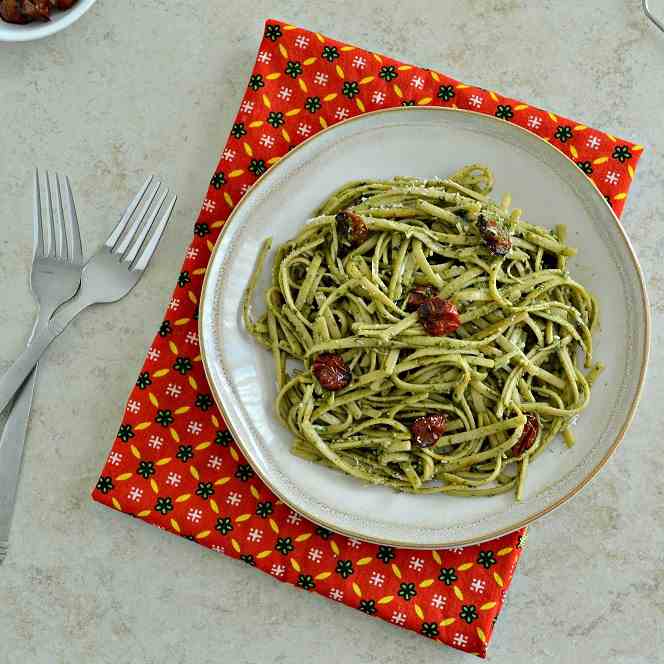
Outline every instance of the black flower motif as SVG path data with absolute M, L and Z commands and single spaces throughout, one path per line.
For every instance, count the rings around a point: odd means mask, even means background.
M 175 362 L 172 368 L 184 375 L 191 370 L 193 366 L 192 362 L 189 358 L 185 357 L 177 357 Z
M 122 424 L 119 428 L 117 436 L 119 438 L 125 443 L 135 436 L 135 434 L 133 430 L 132 425 L 128 424 Z
M 439 90 L 438 91 L 437 96 L 444 101 L 450 101 L 455 95 L 454 89 L 452 85 L 443 85 L 445 84 L 439 86 Z
M 430 638 L 437 638 L 439 635 L 439 631 L 437 623 L 433 622 L 423 622 L 420 632 L 423 635 Z
M 417 590 L 415 590 L 415 583 L 402 583 L 399 587 L 397 594 L 398 595 L 407 601 L 411 600 L 417 594 Z
M 155 474 L 155 464 L 151 461 L 141 460 L 139 463 L 136 473 L 145 479 L 149 479 L 153 475 Z
M 186 535 L 183 537 L 189 541 L 194 542 L 195 542 L 195 537 L 192 535 Z
M 238 122 L 233 124 L 231 131 L 232 136 L 237 139 L 241 138 L 247 134 L 247 131 L 243 122 Z
M 179 274 L 177 282 L 179 287 L 184 287 L 191 282 L 191 279 L 188 271 L 183 271 Z
M 267 123 L 271 125 L 272 127 L 277 128 L 281 127 L 285 122 L 285 117 L 283 112 L 279 111 L 276 112 L 270 111 L 267 118 Z
M 257 177 L 263 174 L 267 169 L 264 159 L 251 159 L 249 166 L 248 165 L 248 170 Z
M 254 475 L 254 471 L 249 464 L 239 464 L 237 468 L 234 476 L 242 481 L 247 481 L 251 479 Z
M 160 425 L 164 427 L 168 427 L 174 422 L 174 418 L 171 409 L 158 409 L 157 413 L 155 417 L 155 422 Z
M 186 462 L 193 458 L 194 454 L 193 453 L 193 445 L 180 445 L 176 454 L 176 458 L 183 462 Z
M 223 172 L 219 171 L 214 174 L 211 179 L 210 183 L 212 187 L 218 190 L 226 183 L 226 179 Z
M 228 431 L 217 431 L 215 437 L 215 441 L 214 439 L 215 444 L 225 447 L 229 446 L 233 439 L 231 433 Z
M 168 336 L 172 332 L 172 328 L 171 324 L 169 320 L 164 320 L 161 324 L 158 331 L 159 336 L 164 337 Z
M 382 66 L 379 72 L 379 77 L 384 80 L 389 82 L 397 78 L 398 74 L 397 69 L 395 65 L 386 65 Z
M 289 60 L 286 65 L 285 72 L 286 75 L 291 77 L 291 78 L 295 79 L 302 74 L 302 66 L 300 62 L 294 61 Z
M 168 513 L 173 510 L 173 505 L 171 497 L 159 497 L 156 502 L 155 510 L 163 515 Z
M 578 166 L 582 171 L 588 175 L 592 175 L 593 171 L 592 165 L 590 161 L 578 161 L 580 162 L 576 162 Z
M 567 125 L 559 125 L 556 130 L 553 137 L 564 143 L 572 138 L 573 132 L 571 127 Z
M 254 91 L 258 91 L 260 88 L 264 87 L 265 83 L 261 74 L 255 74 L 250 76 L 248 87 Z
M 265 27 L 265 39 L 269 39 L 271 41 L 276 42 L 283 33 L 281 31 L 281 26 L 274 23 L 268 23 Z
M 104 494 L 106 494 L 111 491 L 114 487 L 111 476 L 101 476 L 98 480 L 96 487 L 97 490 Z
M 315 588 L 315 584 L 312 575 L 299 574 L 297 583 L 296 585 L 306 590 L 312 590 Z
M 199 482 L 195 493 L 204 500 L 208 500 L 215 492 L 212 482 Z
M 316 96 L 312 96 L 307 98 L 304 105 L 305 109 L 309 112 L 314 113 L 320 109 L 322 105 L 320 97 Z
M 478 618 L 477 610 L 475 605 L 467 605 L 463 604 L 459 616 L 461 619 L 470 624 Z
M 495 114 L 496 117 L 506 120 L 510 120 L 514 115 L 511 105 L 506 105 L 498 104 Z
M 355 81 L 345 81 L 343 84 L 342 91 L 343 95 L 350 99 L 352 99 L 359 94 L 359 84 Z
M 256 565 L 255 559 L 253 555 L 249 554 L 243 554 L 241 555 L 240 556 L 240 560 L 250 565 L 255 567 Z
M 493 566 L 497 562 L 495 556 L 493 552 L 489 550 L 480 550 L 477 557 L 477 563 L 481 565 L 486 569 L 488 569 Z
M 368 600 L 361 600 L 359 606 L 358 605 L 359 610 L 369 615 L 375 615 L 377 610 L 376 608 L 376 604 L 375 600 L 370 599 Z
M 415 101 L 413 100 L 405 100 L 401 102 L 401 106 L 407 107 L 410 106 L 415 106 Z
M 215 529 L 223 535 L 225 535 L 232 531 L 233 529 L 232 521 L 230 517 L 222 517 L 217 519 Z
M 454 568 L 441 568 L 438 579 L 448 586 L 452 585 L 458 578 L 458 577 Z
M 272 502 L 268 500 L 269 501 L 258 502 L 256 509 L 256 514 L 260 517 L 265 519 L 272 515 L 274 510 Z
M 136 385 L 141 389 L 146 389 L 152 383 L 149 372 L 141 372 L 137 378 Z
M 618 145 L 613 149 L 612 157 L 622 163 L 632 158 L 632 154 L 629 149 L 628 145 Z
M 276 550 L 283 555 L 287 555 L 295 549 L 294 545 L 291 537 L 281 538 L 281 537 L 277 539 L 275 546 Z
M 324 46 L 321 54 L 322 58 L 328 61 L 328 62 L 332 62 L 340 57 L 340 52 L 336 46 Z
M 378 548 L 378 551 L 376 556 L 379 560 L 385 564 L 389 564 L 395 557 L 395 551 L 393 547 L 380 545 Z
M 194 232 L 196 236 L 200 237 L 204 237 L 212 232 L 211 231 L 208 224 L 204 222 L 197 222 L 194 227 Z
M 203 411 L 207 411 L 213 404 L 213 400 L 210 394 L 199 393 L 195 400 L 195 406 Z
M 353 565 L 351 560 L 338 560 L 337 562 L 335 572 L 345 579 L 353 574 Z
M 329 530 L 323 527 L 318 526 L 315 530 L 315 533 L 320 537 L 325 540 L 326 540 L 330 539 L 333 533 Z

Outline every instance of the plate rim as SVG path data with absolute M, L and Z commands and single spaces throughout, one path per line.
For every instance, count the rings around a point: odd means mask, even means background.
M 356 532 L 349 528 L 342 528 L 295 505 L 276 488 L 253 460 L 228 416 L 212 377 L 209 358 L 203 341 L 205 323 L 209 315 L 206 294 L 210 286 L 210 270 L 206 269 L 200 295 L 200 312 L 198 324 L 198 333 L 201 340 L 200 351 L 204 371 L 214 399 L 226 424 L 244 457 L 271 492 L 286 505 L 312 522 L 342 535 L 381 545 L 420 550 L 468 546 L 488 541 L 523 528 L 553 511 L 578 494 L 601 471 L 622 441 L 633 420 L 642 394 L 650 358 L 651 336 L 651 321 L 650 304 L 642 268 L 633 246 L 619 219 L 593 180 L 586 178 L 608 211 L 624 242 L 638 278 L 644 314 L 644 336 L 643 359 L 640 367 L 637 388 L 620 430 L 602 458 L 581 480 L 561 497 L 536 513 L 481 537 L 435 543 L 420 544 L 392 539 L 383 539 Z M 571 161 L 569 157 L 538 135 L 516 124 L 480 112 L 446 107 L 424 105 L 415 107 L 393 107 L 370 111 L 346 119 L 329 126 L 304 140 L 279 159 L 272 167 L 262 174 L 232 209 L 222 227 L 209 258 L 208 267 L 215 260 L 222 237 L 238 212 L 248 200 L 256 186 L 268 173 L 280 168 L 283 163 L 309 142 L 342 126 L 370 116 L 382 114 L 416 112 L 422 109 L 437 111 L 450 114 L 469 114 L 490 122 L 509 124 L 516 131 L 538 139 L 550 149 Z

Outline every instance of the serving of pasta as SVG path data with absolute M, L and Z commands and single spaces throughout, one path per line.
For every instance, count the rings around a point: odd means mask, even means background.
M 271 249 L 271 240 L 264 243 L 242 301 L 245 328 L 273 354 L 277 385 L 276 414 L 293 435 L 292 452 L 304 459 L 334 468 L 364 482 L 389 486 L 399 491 L 485 497 L 511 491 L 521 500 L 528 468 L 559 433 L 567 446 L 575 444 L 570 426 L 589 401 L 592 385 L 603 368 L 592 357 L 592 334 L 598 323 L 598 304 L 591 294 L 568 274 L 567 262 L 577 251 L 566 244 L 566 226 L 547 229 L 526 221 L 507 195 L 499 202 L 492 201 L 493 175 L 488 168 L 473 163 L 445 179 L 409 177 L 349 182 L 327 199 L 294 238 L 277 247 L 271 267 L 271 283 L 264 295 L 265 313 L 256 318 L 251 310 L 257 284 Z

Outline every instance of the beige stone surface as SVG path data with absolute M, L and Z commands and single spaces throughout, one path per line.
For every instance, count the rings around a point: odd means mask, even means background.
M 196 212 L 246 84 L 265 17 L 278 17 L 518 97 L 647 145 L 623 220 L 643 263 L 652 299 L 653 354 L 642 406 L 622 446 L 599 477 L 571 503 L 531 527 L 528 545 L 495 632 L 490 661 L 511 663 L 586 662 L 637 664 L 664 661 L 664 466 L 661 448 L 664 425 L 664 228 L 663 181 L 664 36 L 641 13 L 639 0 L 458 0 L 380 2 L 376 0 L 285 2 L 100 0 L 88 15 L 65 32 L 40 43 L 0 46 L 0 363 L 15 357 L 29 330 L 35 309 L 26 284 L 31 255 L 30 170 L 35 164 L 68 173 L 75 185 L 85 245 L 90 251 L 103 239 L 117 215 L 147 173 L 160 173 L 180 194 L 177 213 L 153 266 L 140 284 L 123 302 L 85 312 L 47 353 L 34 405 L 8 559 L 0 569 L 0 663 L 17 664 L 235 662 L 239 664 L 296 663 L 470 661 L 467 656 L 313 595 L 305 595 L 229 559 L 93 504 L 88 495 L 117 429 L 126 396 L 167 303 Z M 650 2 L 664 17 L 664 0 Z

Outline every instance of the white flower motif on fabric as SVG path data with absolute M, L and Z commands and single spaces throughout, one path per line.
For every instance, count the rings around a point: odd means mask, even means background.
M 246 539 L 252 542 L 256 543 L 261 541 L 263 536 L 263 531 L 255 528 L 251 528 L 248 533 Z

